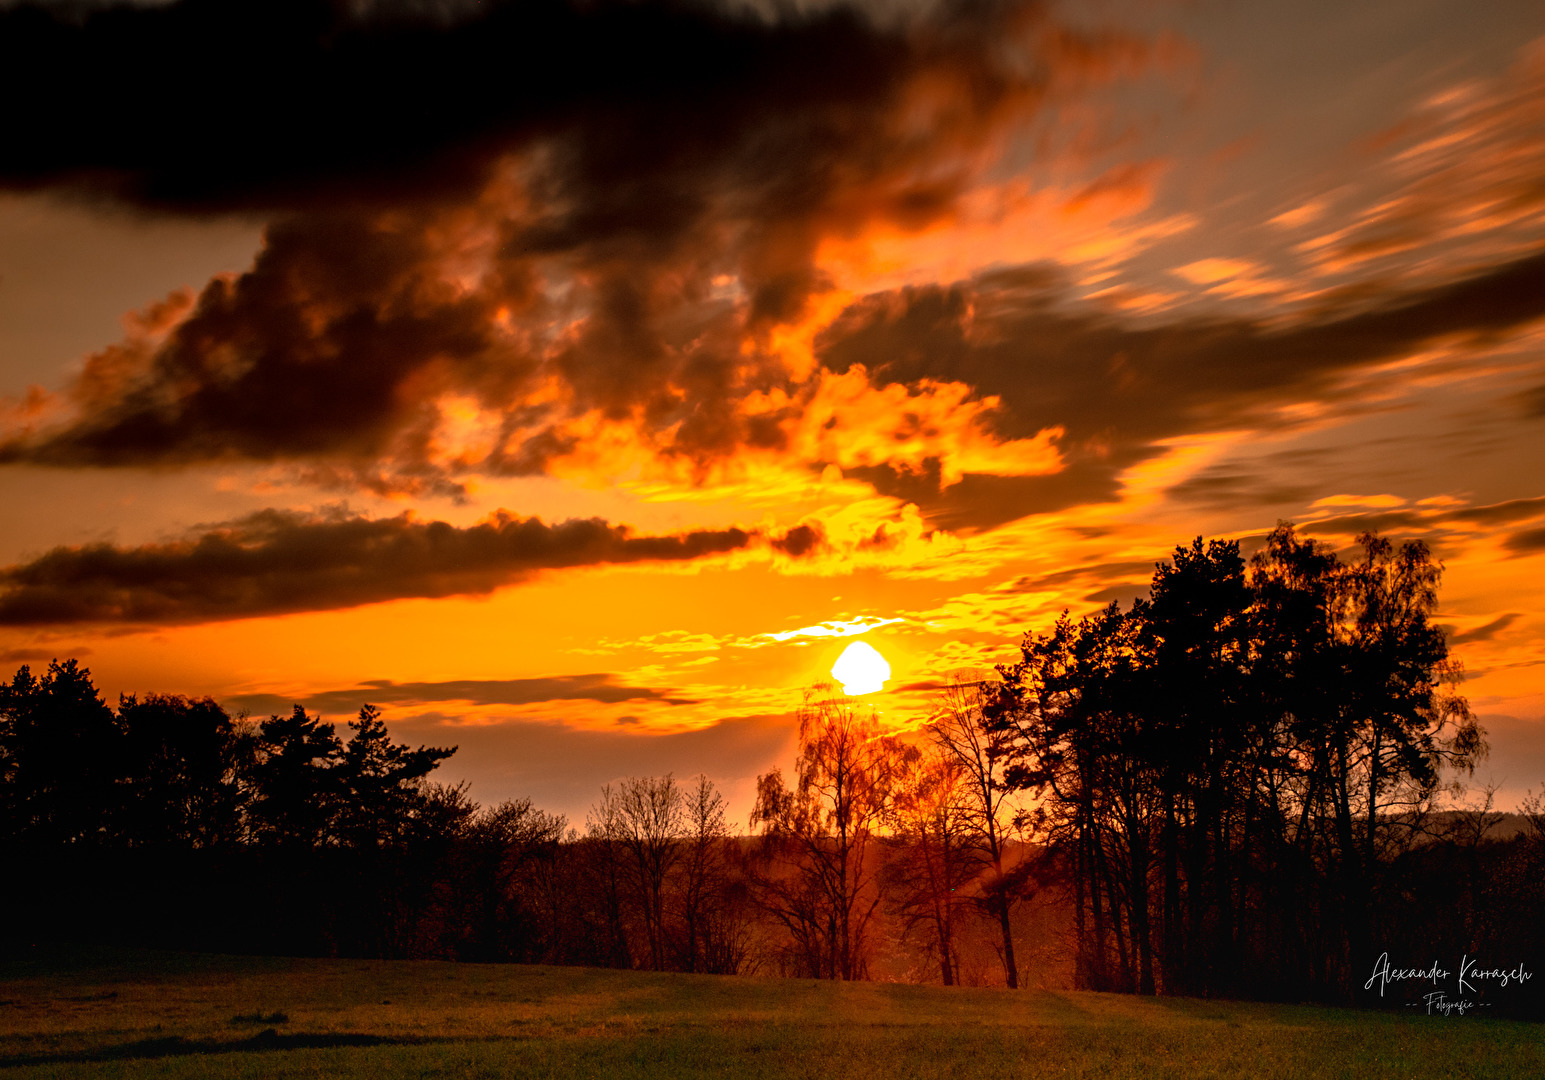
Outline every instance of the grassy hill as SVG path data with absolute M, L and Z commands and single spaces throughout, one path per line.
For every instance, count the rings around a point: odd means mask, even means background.
M 218 957 L 119 952 L 34 952 L 0 964 L 0 1080 L 40 1077 L 628 1077 L 841 1078 L 847 1080 L 1026 1078 L 1413 1078 L 1545 1077 L 1545 1026 L 1471 1016 L 1462 1019 L 1292 1006 L 1105 995 L 678 975 L 550 967 Z

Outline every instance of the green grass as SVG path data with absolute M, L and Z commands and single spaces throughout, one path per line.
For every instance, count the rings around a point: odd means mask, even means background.
M 543 967 L 187 956 L 175 953 L 78 952 L 24 957 L 0 964 L 0 1080 L 40 1077 L 628 1077 L 841 1078 L 847 1080 L 1062 1078 L 1431 1078 L 1545 1078 L 1545 1026 L 1467 1016 L 1462 1019 L 1292 1006 L 1101 995 L 675 975 Z

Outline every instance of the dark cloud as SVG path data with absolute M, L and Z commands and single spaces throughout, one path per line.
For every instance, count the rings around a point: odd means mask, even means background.
M 997 427 L 1005 437 L 1024 437 L 1057 425 L 1067 431 L 1059 445 L 1069 463 L 1068 476 L 1026 485 L 1027 491 L 1052 490 L 1072 502 L 1112 497 L 1117 473 L 1150 455 L 1159 440 L 1242 422 L 1271 423 L 1268 407 L 1287 401 L 1335 396 L 1336 382 L 1348 373 L 1400 356 L 1427 341 L 1456 334 L 1486 341 L 1545 315 L 1545 254 L 1537 254 L 1439 287 L 1364 297 L 1361 311 L 1307 317 L 1288 327 L 1244 318 L 1201 316 L 1135 322 L 1069 303 L 1067 287 L 1043 267 L 990 274 L 960 285 L 916 287 L 866 298 L 852 306 L 820 337 L 819 356 L 830 369 L 843 372 L 861 363 L 875 385 L 933 379 L 960 381 L 1003 400 Z M 996 490 L 986 490 L 974 506 L 952 505 L 950 492 L 928 494 L 916 484 L 919 505 L 957 521 L 992 520 L 1009 512 Z M 900 492 L 905 484 L 876 474 L 876 485 Z M 1018 504 L 1032 513 L 1037 499 L 1025 498 Z
M 1545 418 L 1545 384 L 1528 392 L 1524 395 L 1523 400 L 1526 415 L 1533 419 Z
M 406 438 L 421 443 L 432 417 L 427 398 L 438 386 L 430 362 L 467 369 L 501 364 L 504 378 L 518 378 L 522 358 L 496 346 L 481 299 L 458 295 L 434 279 L 422 230 L 383 228 L 371 220 L 343 215 L 273 226 L 255 268 L 235 281 L 219 278 L 205 289 L 192 313 L 159 347 L 145 351 L 132 342 L 91 357 L 73 391 L 83 415 L 71 428 L 27 450 L 12 446 L 9 455 L 60 466 L 118 461 L 161 464 L 224 459 L 270 461 L 278 458 L 339 455 L 362 462 L 375 461 Z M 405 392 L 417 376 L 419 394 Z
M 777 448 L 804 387 L 788 385 L 782 358 L 754 347 L 770 323 L 796 317 L 821 281 L 814 255 L 823 237 L 878 222 L 910 228 L 949 216 L 983 147 L 1030 116 L 1057 87 L 1142 65 L 1143 44 L 1118 34 L 1055 27 L 1034 0 L 948 0 L 878 20 L 849 5 L 770 14 L 675 0 L 352 5 L 311 0 L 181 0 L 168 6 L 0 10 L 0 86 L 26 102 L 0 142 L 0 184 L 73 188 L 172 211 L 248 209 L 272 215 L 264 249 L 250 273 L 209 284 L 186 317 L 92 357 L 72 391 L 73 421 L 11 436 L 0 458 L 76 466 L 162 465 L 224 459 L 300 462 L 317 482 L 382 490 L 456 490 L 458 469 L 534 474 L 586 437 L 569 423 L 580 414 L 631 424 L 652 450 L 702 463 L 747 446 Z M 436 459 L 434 400 L 444 393 L 470 395 L 503 426 L 476 461 Z M 771 388 L 785 392 L 789 407 L 751 413 L 743 402 Z
M 846 473 L 873 485 L 880 493 L 918 504 L 934 527 L 960 532 L 980 532 L 1032 514 L 1049 513 L 1079 504 L 1115 499 L 1120 489 L 1114 472 L 1106 463 L 1078 459 L 1057 473 L 1017 477 L 967 472 L 957 484 L 941 488 L 941 467 L 937 459 L 929 459 L 922 470 L 908 471 L 887 465 L 861 466 L 848 469 Z
M 1092 579 L 1097 581 L 1115 579 L 1129 579 L 1135 576 L 1146 578 L 1151 576 L 1156 566 L 1156 561 L 1118 561 L 1085 565 L 1042 575 L 1027 576 L 1012 583 L 1017 591 L 1025 592 L 1040 591 L 1074 582 Z
M 777 450 L 819 378 L 796 381 L 763 332 L 798 317 L 822 282 L 814 256 L 823 239 L 879 224 L 906 229 L 948 219 L 975 179 L 970 166 L 1075 80 L 1141 67 L 1144 45 L 1120 34 L 1067 32 L 1030 0 L 949 0 L 878 20 L 852 5 L 768 14 L 676 0 L 490 3 L 181 0 L 171 5 L 0 9 L 0 86 L 22 101 L 0 146 L 0 185 L 65 187 L 169 211 L 247 210 L 271 216 L 263 250 L 249 273 L 210 282 L 188 309 L 91 358 L 69 393 L 70 418 L 0 442 L 0 459 L 70 466 L 161 466 L 225 460 L 288 463 L 324 486 L 455 494 L 468 473 L 539 474 L 558 456 L 583 450 L 599 419 L 628 427 L 647 452 L 686 461 L 697 473 L 747 447 Z M 938 473 L 879 464 L 851 471 L 883 492 L 918 503 L 935 526 L 968 531 L 1117 495 L 1117 477 L 1169 437 L 1241 423 L 1264 423 L 1281 402 L 1334 396 L 1343 377 L 1449 335 L 1484 340 L 1545 315 L 1545 256 L 1536 255 L 1438 287 L 1357 297 L 1358 310 L 1321 311 L 1290 323 L 1196 315 L 1133 321 L 1075 302 L 1056 272 L 1040 266 L 995 272 L 961 284 L 903 290 L 861 299 L 820 337 L 817 356 L 830 372 L 862 364 L 875 385 L 956 380 L 1002 400 L 997 433 L 1018 438 L 1059 426 L 1066 469 L 1049 476 L 972 475 L 941 490 Z M 473 449 L 445 443 L 438 403 L 449 394 L 470 398 L 497 427 Z M 1203 502 L 1288 501 L 1295 487 L 1251 494 L 1248 477 L 1200 476 L 1179 493 Z
M 62 656 L 78 658 L 92 655 L 95 650 L 84 646 L 74 646 L 67 648 L 60 648 L 46 645 L 33 647 L 26 646 L 0 651 L 0 664 L 17 664 L 32 663 L 43 665 Z
M 1531 554 L 1536 552 L 1545 551 L 1545 527 L 1517 532 L 1507 538 L 1504 545 L 1509 551 L 1519 555 Z
M 1414 510 L 1400 510 L 1361 512 L 1303 521 L 1299 523 L 1302 530 L 1307 532 L 1348 536 L 1354 536 L 1367 532 L 1380 533 L 1396 530 L 1402 530 L 1411 533 L 1424 533 L 1440 523 L 1435 516 L 1426 515 Z
M 673 695 L 669 690 L 620 684 L 610 674 L 596 674 L 500 680 L 455 680 L 435 682 L 399 683 L 388 680 L 368 680 L 355 687 L 292 697 L 268 693 L 234 695 L 223 700 L 227 707 L 257 715 L 287 712 L 296 703 L 318 713 L 335 714 L 356 712 L 364 703 L 383 705 L 406 703 L 467 702 L 476 705 L 523 705 L 566 700 L 586 700 L 608 703 L 648 699 L 673 704 L 694 704 L 694 700 Z
M 1504 524 L 1531 519 L 1545 514 L 1545 496 L 1510 500 L 1503 502 L 1453 510 L 1441 515 L 1446 519 L 1483 524 Z
M 902 684 L 892 688 L 891 692 L 896 694 L 907 693 L 941 693 L 952 689 L 954 685 L 948 681 L 932 680 L 923 680 Z
M 1421 533 L 1453 523 L 1501 525 L 1530 520 L 1545 514 L 1545 496 L 1443 510 L 1404 508 L 1381 511 L 1365 511 L 1302 522 L 1306 530 L 1344 535 L 1395 530 Z M 1515 534 L 1514 538 L 1533 535 L 1527 532 Z
M 1108 586 L 1085 595 L 1083 598 L 1086 603 L 1107 605 L 1113 600 L 1119 603 L 1125 608 L 1131 608 L 1137 598 L 1146 599 L 1150 598 L 1150 587 L 1130 585 Z
M 1520 613 L 1506 613 L 1481 626 L 1465 631 L 1454 632 L 1452 627 L 1445 628 L 1449 631 L 1449 642 L 1454 645 L 1491 640 L 1522 617 Z
M 1262 474 L 1226 465 L 1215 465 L 1202 470 L 1168 490 L 1172 496 L 1213 509 L 1229 509 L 1267 507 L 1288 504 L 1302 504 L 1318 493 L 1312 485 L 1284 483 Z
M 379 520 L 347 516 L 318 517 L 268 510 L 208 530 L 187 540 L 128 548 L 105 544 L 57 548 L 29 562 L 0 571 L 0 625 L 21 626 L 78 623 L 187 623 L 347 607 L 400 598 L 483 594 L 544 569 L 608 563 L 688 560 L 745 547 L 753 535 L 738 529 L 634 537 L 626 528 L 595 519 L 574 519 L 555 524 L 503 514 L 466 528 L 404 516 Z
M 679 0 L 487 0 L 481 3 L 410 0 L 179 0 L 173 3 L 63 4 L 25 3 L 0 7 L 0 94 L 13 103 L 0 149 L 0 182 L 12 187 L 75 185 L 138 204 L 175 210 L 283 209 L 476 193 L 501 152 L 582 123 L 620 135 L 640 116 L 654 121 L 608 151 L 593 145 L 591 169 L 621 178 L 640 155 L 656 161 L 709 147 L 751 114 L 817 103 L 864 106 L 892 92 L 920 58 L 903 31 L 881 29 L 848 6 L 776 18 Z
M 819 524 L 804 524 L 791 529 L 781 537 L 771 540 L 771 546 L 797 558 L 802 557 L 817 551 L 825 545 L 825 538 Z

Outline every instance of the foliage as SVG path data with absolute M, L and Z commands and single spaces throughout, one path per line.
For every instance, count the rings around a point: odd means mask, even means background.
M 1065 616 L 1049 634 L 1026 636 L 1020 663 L 1004 668 L 986 712 L 993 737 L 1008 744 L 1008 781 L 1038 794 L 1072 881 L 1079 985 L 1151 993 L 1347 995 L 1374 954 L 1371 915 L 1386 890 L 1389 862 L 1416 841 L 1445 771 L 1471 771 L 1485 744 L 1462 698 L 1443 687 L 1456 679 L 1443 634 L 1431 621 L 1440 569 L 1418 541 L 1397 548 L 1375 535 L 1361 537 L 1362 558 L 1350 564 L 1282 524 L 1247 569 L 1236 542 L 1198 541 L 1155 569 L 1150 598 L 1073 622 Z

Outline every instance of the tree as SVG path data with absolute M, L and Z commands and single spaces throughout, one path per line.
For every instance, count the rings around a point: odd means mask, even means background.
M 251 778 L 253 797 L 249 812 L 250 830 L 256 840 L 284 848 L 315 848 L 337 841 L 335 822 L 341 810 L 342 791 L 337 770 L 343 756 L 343 746 L 333 726 L 307 714 L 302 706 L 295 705 L 289 717 L 272 716 L 260 724 Z
M 606 838 L 625 850 L 635 898 L 643 918 L 653 971 L 667 969 L 666 885 L 681 854 L 685 830 L 684 799 L 671 774 L 656 778 L 631 778 L 621 781 L 616 789 L 603 788 L 603 809 L 598 818 L 606 823 Z
M 1371 534 L 1361 537 L 1362 559 L 1349 564 L 1284 524 L 1272 533 L 1247 578 L 1236 542 L 1198 540 L 1155 569 L 1150 598 L 1073 622 L 1065 614 L 1049 634 L 1025 636 L 1020 664 L 1005 667 L 983 706 L 984 725 L 1007 759 L 1004 782 L 1036 793 L 1048 815 L 1049 836 L 1071 871 L 1078 942 L 1077 979 L 1096 988 L 1213 994 L 1260 990 L 1346 994 L 1369 952 L 1369 913 L 1391 862 L 1412 839 L 1446 772 L 1467 772 L 1486 747 L 1463 699 L 1450 689 L 1456 676 L 1442 635 L 1431 621 L 1440 569 L 1420 542 L 1397 547 Z
M 1126 615 L 1114 604 L 1074 625 L 1064 614 L 1049 635 L 1024 639 L 1021 663 L 1000 669 L 1002 677 L 983 705 L 984 723 L 1009 761 L 1004 782 L 1036 793 L 1048 839 L 1071 869 L 1076 933 L 1075 977 L 1080 985 L 1102 990 L 1138 990 L 1152 994 L 1155 988 L 1150 885 L 1161 807 L 1167 807 L 1160 782 L 1164 755 L 1157 746 L 1158 725 L 1138 705 L 1149 698 L 1145 691 L 1142 604 Z
M 699 775 L 684 797 L 685 836 L 680 861 L 679 909 L 682 928 L 681 965 L 685 970 L 734 975 L 745 965 L 747 947 L 740 912 L 740 897 L 733 888 L 729 872 L 731 841 L 725 817 L 723 797 L 706 775 Z
M 758 883 L 764 905 L 791 932 L 796 963 L 803 975 L 848 980 L 867 977 L 866 933 L 880 900 L 873 846 L 880 833 L 891 800 L 893 773 L 903 750 L 896 739 L 881 735 L 874 710 L 862 714 L 849 698 L 836 694 L 830 684 L 819 684 L 810 691 L 798 715 L 798 753 L 793 787 L 786 786 L 780 770 L 761 776 L 750 826 L 763 828 L 765 862 L 781 856 L 786 862 L 786 871 L 761 874 Z
M 113 840 L 125 767 L 122 730 L 91 682 L 89 671 L 72 659 L 51 662 L 43 678 L 34 677 L 27 666 L 20 667 L 10 684 L 0 689 L 0 828 L 5 839 L 58 853 L 68 848 L 104 846 Z
M 911 933 L 926 925 L 943 985 L 955 985 L 959 980 L 958 911 L 966 903 L 966 888 L 981 872 L 980 854 L 973 844 L 968 822 L 970 814 L 965 798 L 966 772 L 955 758 L 939 752 L 925 753 L 908 747 L 898 765 L 888 816 L 892 831 L 890 839 L 895 851 L 884 872 L 894 910 L 902 917 L 905 932 Z
M 132 695 L 121 697 L 117 715 L 123 732 L 126 768 L 133 781 L 125 791 L 122 833 L 129 846 L 157 846 L 190 849 L 233 846 L 242 839 L 244 804 L 248 795 L 243 782 L 250 769 L 255 748 L 255 733 L 232 719 L 213 699 L 151 694 L 142 699 Z
M 469 806 L 460 829 L 461 859 L 460 876 L 468 894 L 461 918 L 468 936 L 458 951 L 463 958 L 481 960 L 530 960 L 531 912 L 523 894 L 525 881 L 535 860 L 552 857 L 554 847 L 562 837 L 567 823 L 562 816 L 543 813 L 529 799 L 518 799 L 478 810 Z
M 633 967 L 633 958 L 624 913 L 625 879 L 628 873 L 623 837 L 624 829 L 620 790 L 607 783 L 602 787 L 601 798 L 587 816 L 587 844 L 584 850 L 589 892 L 599 902 L 603 941 L 597 951 L 599 961 L 614 967 Z
M 1019 975 L 1011 919 L 1012 906 L 1030 867 L 1024 859 L 1011 871 L 1007 844 L 1014 829 L 1013 787 L 1005 774 L 1013 754 L 1008 730 L 991 725 L 983 710 L 988 692 L 979 680 L 954 679 L 946 686 L 926 730 L 937 748 L 959 768 L 959 813 L 970 842 L 985 858 L 987 878 L 982 887 L 982 903 L 998 925 L 1000 954 L 1008 987 L 1019 988 Z
M 453 755 L 457 748 L 416 748 L 393 742 L 377 707 L 366 703 L 349 726 L 355 731 L 337 763 L 337 777 L 343 797 L 339 817 L 339 834 L 345 845 L 357 849 L 383 849 L 403 842 L 422 804 L 424 780 L 443 760 Z
M 1357 538 L 1364 555 L 1344 576 L 1342 633 L 1348 654 L 1344 723 L 1335 731 L 1337 796 L 1343 857 L 1351 895 L 1350 946 L 1354 962 L 1369 952 L 1371 874 L 1381 856 L 1381 838 L 1392 830 L 1410 833 L 1401 816 L 1427 802 L 1438 788 L 1442 768 L 1471 772 L 1486 752 L 1485 740 L 1463 697 L 1444 688 L 1457 683 L 1458 670 L 1449 660 L 1446 637 L 1432 621 L 1442 569 L 1422 541 L 1410 541 L 1397 548 L 1386 539 L 1367 532 Z M 1348 828 L 1357 816 L 1357 836 Z

